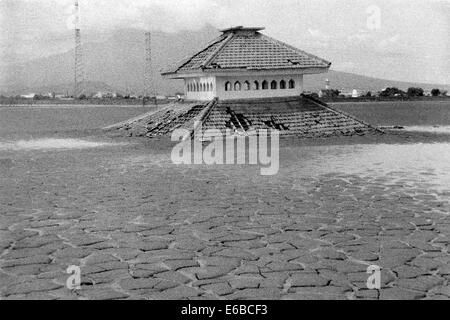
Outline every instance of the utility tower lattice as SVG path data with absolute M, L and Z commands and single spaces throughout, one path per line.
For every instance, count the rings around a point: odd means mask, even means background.
M 145 36 L 145 71 L 144 96 L 147 97 L 151 97 L 155 96 L 152 79 L 152 60 L 151 53 L 152 55 L 151 46 L 151 33 L 146 31 Z
M 74 97 L 77 98 L 83 93 L 84 89 L 84 67 L 83 58 L 81 37 L 81 33 L 79 25 L 79 7 L 78 0 L 75 0 L 75 54 L 74 77 Z

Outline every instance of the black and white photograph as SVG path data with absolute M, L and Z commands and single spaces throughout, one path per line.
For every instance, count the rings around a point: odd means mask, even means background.
M 166 318 L 267 319 L 279 315 L 280 309 L 298 306 L 304 301 L 393 300 L 450 300 L 450 0 L 0 0 L 0 300 L 138 300 L 151 307 L 165 302 Z

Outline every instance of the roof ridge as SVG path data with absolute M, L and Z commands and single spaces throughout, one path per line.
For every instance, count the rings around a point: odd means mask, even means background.
M 185 58 L 178 60 L 175 64 L 176 67 L 172 68 L 169 69 L 163 72 L 163 74 L 168 73 L 174 73 L 176 72 L 183 67 L 190 61 L 195 57 L 201 53 L 207 50 L 212 46 L 218 43 L 218 42 L 226 40 L 228 36 L 228 35 L 223 34 L 208 43 L 205 47 L 198 51 L 195 51 L 195 53 L 187 55 L 186 56 Z
M 201 67 L 204 68 L 212 61 L 225 46 L 234 36 L 234 33 L 229 33 L 223 41 L 214 52 L 211 53 L 210 57 L 207 58 L 205 62 L 201 64 Z
M 294 51 L 297 53 L 300 53 L 305 55 L 310 58 L 316 59 L 320 61 L 329 66 L 331 65 L 331 62 L 328 61 L 315 55 L 314 55 L 302 50 L 288 44 L 282 41 L 278 40 L 266 35 L 261 33 L 261 36 L 267 40 L 273 43 L 278 44 L 284 46 L 284 47 Z

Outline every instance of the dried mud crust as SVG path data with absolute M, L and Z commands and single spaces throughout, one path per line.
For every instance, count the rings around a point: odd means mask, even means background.
M 449 193 L 428 189 L 419 184 L 413 185 L 392 182 L 388 176 L 325 174 L 302 180 L 301 188 L 294 188 L 297 178 L 291 175 L 302 164 L 293 158 L 284 158 L 283 166 L 289 170 L 270 178 L 259 176 L 259 170 L 245 166 L 176 166 L 169 163 L 170 143 L 147 140 L 144 144 L 116 148 L 48 153 L 10 153 L 1 156 L 12 160 L 7 167 L 0 167 L 0 295 L 3 299 L 326 299 L 450 299 L 450 255 L 448 251 L 450 240 Z M 367 290 L 367 266 L 373 264 L 382 267 L 382 290 Z M 73 291 L 66 288 L 68 265 L 80 265 L 82 276 L 81 290 Z M 407 139 L 419 141 L 417 135 L 395 135 L 351 140 L 357 143 L 394 142 Z M 290 147 L 299 147 L 302 143 L 295 139 Z M 422 135 L 422 140 L 434 138 Z

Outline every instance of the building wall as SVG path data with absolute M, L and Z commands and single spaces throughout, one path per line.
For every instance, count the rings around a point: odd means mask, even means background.
M 253 76 L 221 76 L 197 77 L 185 78 L 185 92 L 188 100 L 210 100 L 217 97 L 221 100 L 256 98 L 279 97 L 297 96 L 303 92 L 303 75 L 269 75 L 265 76 L 261 75 Z M 293 80 L 295 84 L 295 88 L 289 88 L 289 80 Z M 285 80 L 285 89 L 280 89 L 281 80 Z M 271 83 L 276 80 L 276 89 L 271 89 Z M 263 83 L 266 80 L 268 84 L 268 89 L 263 89 Z M 225 87 L 227 83 L 231 84 L 231 90 L 227 91 Z M 234 89 L 237 81 L 240 85 L 240 90 Z M 255 90 L 254 85 L 255 80 L 258 82 L 258 90 Z M 246 90 L 246 80 L 250 85 L 250 90 Z
M 270 75 L 268 76 L 252 76 L 244 77 L 246 76 L 232 77 L 217 77 L 216 81 L 217 87 L 216 89 L 217 95 L 221 100 L 254 98 L 279 97 L 293 96 L 300 95 L 303 91 L 303 75 Z M 289 90 L 289 81 L 292 79 L 295 83 L 295 88 Z M 231 91 L 226 91 L 225 86 L 227 82 L 231 83 L 232 89 Z M 234 86 L 236 82 L 239 82 L 241 86 L 241 90 L 234 90 Z M 280 83 L 283 79 L 286 85 L 286 89 L 280 89 Z M 247 80 L 250 84 L 250 90 L 245 90 L 244 84 Z M 272 81 L 276 81 L 277 85 L 277 89 L 271 89 L 271 85 Z M 259 90 L 254 90 L 253 85 L 256 80 L 259 85 Z M 268 89 L 262 89 L 262 85 L 265 80 L 268 84 Z
M 185 78 L 185 89 L 184 87 L 186 98 L 189 100 L 212 100 L 216 95 L 216 79 L 213 75 L 208 77 L 199 77 Z M 198 85 L 198 90 L 196 89 Z M 191 90 L 194 89 L 195 91 Z M 188 89 L 189 86 L 189 91 Z

